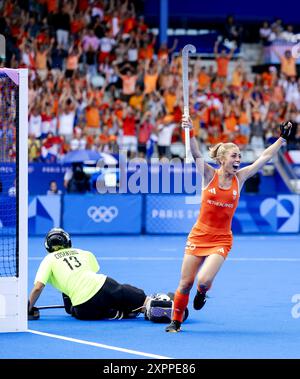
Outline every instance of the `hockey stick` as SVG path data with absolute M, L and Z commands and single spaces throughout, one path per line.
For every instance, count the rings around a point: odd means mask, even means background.
M 184 105 L 183 112 L 185 117 L 188 118 L 189 116 L 189 70 L 188 63 L 189 53 L 195 53 L 196 49 L 194 45 L 188 44 L 189 45 L 185 45 L 182 51 L 182 73 L 183 95 L 183 99 Z M 185 149 L 186 163 L 191 163 L 193 160 L 191 153 L 190 140 L 190 132 L 189 128 L 185 128 Z
M 54 309 L 65 308 L 65 306 L 63 305 L 46 305 L 48 306 L 43 306 L 35 307 L 39 310 L 50 309 Z

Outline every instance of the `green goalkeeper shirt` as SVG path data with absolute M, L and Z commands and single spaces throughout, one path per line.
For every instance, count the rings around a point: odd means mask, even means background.
M 44 284 L 49 283 L 63 293 L 70 297 L 73 306 L 81 304 L 85 302 L 91 298 L 101 289 L 105 282 L 107 276 L 102 274 L 97 274 L 100 267 L 95 256 L 91 252 L 73 248 L 68 248 L 66 249 L 62 249 L 56 252 L 50 253 L 43 259 L 37 271 L 34 283 L 39 282 Z

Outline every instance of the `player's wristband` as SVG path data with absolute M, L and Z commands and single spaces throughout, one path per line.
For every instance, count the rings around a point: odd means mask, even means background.
M 192 128 L 189 133 L 190 134 L 190 138 L 193 138 L 194 136 L 194 131 Z

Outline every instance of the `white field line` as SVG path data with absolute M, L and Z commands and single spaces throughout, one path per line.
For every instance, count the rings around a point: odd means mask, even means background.
M 89 341 L 63 336 L 55 334 L 47 333 L 29 329 L 27 331 L 31 333 L 47 337 L 76 343 L 105 349 L 117 351 L 135 355 L 158 359 L 172 359 L 172 358 L 149 353 L 146 353 L 129 349 L 117 347 Z

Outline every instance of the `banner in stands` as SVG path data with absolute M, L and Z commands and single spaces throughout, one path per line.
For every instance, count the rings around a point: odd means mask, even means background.
M 196 196 L 173 195 L 116 195 L 106 194 L 104 195 L 68 195 L 38 196 L 29 198 L 29 235 L 44 235 L 51 227 L 62 226 L 71 233 L 80 234 L 138 234 L 142 232 L 142 226 L 145 226 L 145 233 L 154 234 L 188 234 L 198 216 L 200 207 L 200 198 Z M 259 233 L 263 234 L 280 233 L 299 233 L 300 213 L 300 196 L 282 194 L 275 196 L 262 196 L 253 195 L 241 196 L 239 204 L 233 219 L 232 229 L 235 234 Z M 13 227 L 16 221 L 15 216 L 11 214 L 11 209 L 15 209 L 15 198 L 2 196 L 0 218 L 2 227 Z M 61 211 L 61 202 L 64 206 Z
M 28 177 L 29 195 L 46 195 L 48 189 L 51 181 L 56 181 L 58 188 L 63 191 L 64 189 L 63 184 L 64 176 L 67 166 L 62 165 L 58 164 L 30 163 L 28 167 Z
M 147 195 L 146 200 L 146 209 L 145 213 L 146 221 L 145 223 L 146 227 L 146 233 L 161 234 L 165 234 L 188 233 L 196 220 L 199 212 L 199 205 L 200 201 L 189 201 L 194 199 L 194 197 L 179 195 Z
M 268 196 L 257 196 L 242 196 L 233 220 L 232 229 L 234 233 L 299 233 L 299 196 L 295 195 L 280 195 L 272 197 Z M 147 233 L 159 234 L 188 233 L 196 220 L 199 210 L 200 199 L 186 196 L 148 195 L 146 201 L 146 219 L 145 224 Z
M 233 231 L 237 233 L 299 233 L 299 196 L 295 195 L 287 195 L 271 196 L 257 196 L 241 197 L 235 216 L 233 224 Z
M 28 231 L 30 235 L 45 235 L 51 228 L 56 227 L 60 227 L 61 207 L 61 195 L 53 195 L 51 196 L 29 196 L 28 221 Z
M 63 226 L 69 233 L 90 234 L 137 234 L 141 233 L 142 217 L 142 195 L 113 195 L 109 194 L 99 195 L 89 195 L 65 195 L 63 205 Z

